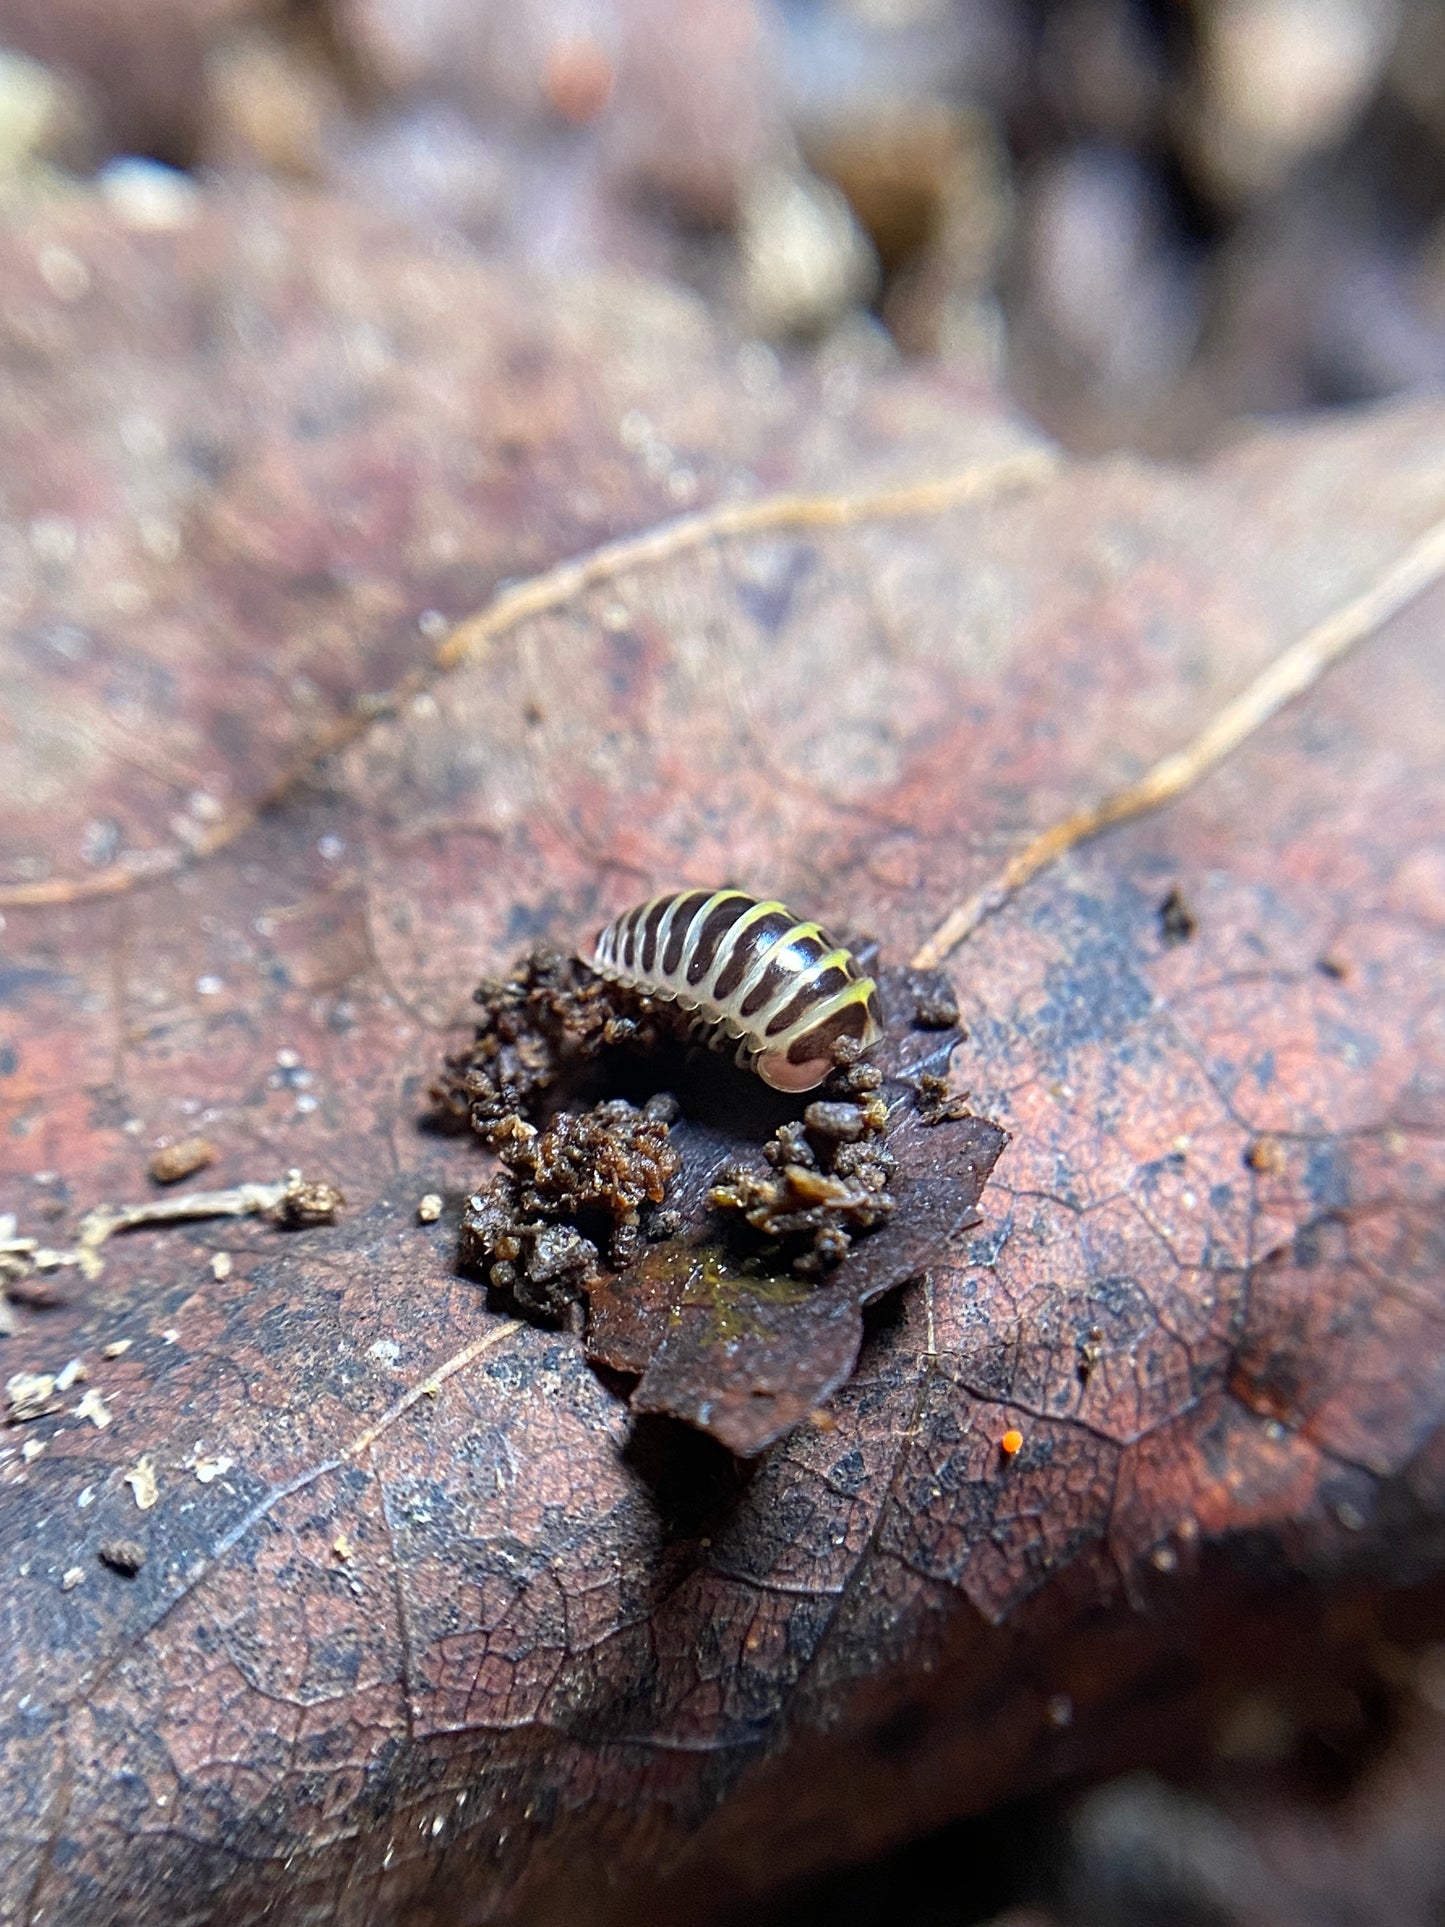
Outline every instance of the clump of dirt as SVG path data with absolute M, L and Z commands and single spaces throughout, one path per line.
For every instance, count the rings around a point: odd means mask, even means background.
M 676 1031 L 668 1013 L 605 982 L 580 960 L 538 944 L 502 979 L 484 979 L 473 996 L 483 1012 L 469 1048 L 448 1058 L 432 1094 L 442 1120 L 471 1127 L 505 1167 L 467 1201 L 461 1228 L 463 1261 L 514 1296 L 521 1310 L 557 1319 L 579 1298 L 604 1262 L 620 1269 L 636 1256 L 679 1161 L 667 1138 L 677 1102 L 662 1094 L 639 1108 L 617 1097 L 583 1110 L 548 1111 L 608 1046 L 655 1049 Z
M 859 1060 L 855 1041 L 842 1040 L 836 1050 L 840 1061 L 824 1085 L 824 1097 L 809 1104 L 801 1120 L 782 1123 L 761 1150 L 771 1173 L 741 1161 L 726 1167 L 709 1193 L 709 1201 L 723 1212 L 738 1214 L 761 1236 L 794 1244 L 789 1268 L 798 1276 L 818 1276 L 839 1264 L 848 1253 L 855 1233 L 873 1229 L 890 1220 L 898 1203 L 888 1187 L 897 1165 L 886 1144 L 890 1113 L 877 1094 L 882 1083 L 881 1071 Z
M 268 1215 L 285 1228 L 294 1229 L 332 1223 L 345 1200 L 344 1194 L 335 1186 L 326 1181 L 305 1181 L 298 1170 L 289 1174 L 281 1195 Z
M 98 1548 L 98 1555 L 101 1561 L 113 1571 L 126 1578 L 133 1578 L 147 1562 L 147 1551 L 140 1542 L 129 1538 L 113 1538 L 101 1542 Z
M 158 1184 L 173 1184 L 214 1163 L 220 1154 L 216 1144 L 203 1136 L 191 1136 L 165 1146 L 155 1152 L 148 1166 L 149 1176 Z
M 926 1030 L 956 1030 L 964 1036 L 956 995 L 950 981 L 938 971 L 909 971 L 901 974 L 902 987 L 913 1006 L 912 1022 L 915 1028 Z
M 659 1094 L 639 1110 L 623 1098 L 605 1101 L 586 1114 L 563 1113 L 543 1132 L 517 1118 L 512 1119 L 497 1150 L 521 1185 L 520 1203 L 527 1212 L 573 1217 L 598 1209 L 607 1211 L 617 1226 L 632 1223 L 642 1203 L 662 1203 L 667 1184 L 678 1168 L 678 1157 L 668 1144 L 669 1126 L 677 1114 L 677 1102 L 667 1094 Z
M 946 1077 L 924 1072 L 916 1081 L 917 1103 L 921 1122 L 928 1126 L 961 1121 L 973 1116 L 969 1092 L 951 1093 Z
M 667 1027 L 656 1011 L 599 978 L 585 963 L 540 944 L 522 958 L 505 979 L 484 979 L 473 995 L 483 1012 L 470 1047 L 448 1058 L 432 1094 L 442 1118 L 473 1128 L 494 1150 L 493 1134 L 508 1135 L 513 1119 L 535 1120 L 570 1065 L 596 1058 L 605 1046 L 636 1043 L 646 1049 Z
M 574 1326 L 593 1366 L 632 1382 L 627 1395 L 635 1412 L 664 1414 L 706 1432 L 739 1456 L 752 1457 L 805 1421 L 854 1368 L 863 1339 L 865 1307 L 924 1272 L 978 1217 L 977 1202 L 1007 1135 L 949 1090 L 948 1068 L 963 1032 L 951 986 L 942 974 L 876 967 L 885 1033 L 869 1055 L 844 1040 L 822 1085 L 802 1098 L 784 1095 L 720 1058 L 689 1049 L 687 1018 L 672 1007 L 604 983 L 586 965 L 540 948 L 476 994 L 483 1013 L 472 1046 L 450 1059 L 435 1093 L 444 1116 L 477 1132 L 501 1166 L 465 1203 L 460 1258 L 529 1317 Z
M 669 1135 L 680 1106 L 665 1092 L 638 1104 L 614 1095 L 584 1107 L 607 1073 L 598 1062 L 614 1046 L 645 1062 L 686 1033 L 674 1009 L 608 983 L 579 960 L 538 945 L 504 978 L 483 981 L 474 995 L 483 1012 L 470 1047 L 449 1058 L 433 1093 L 443 1118 L 472 1128 L 504 1166 L 468 1200 L 462 1220 L 462 1258 L 527 1312 L 558 1320 L 603 1274 L 633 1266 L 645 1246 L 677 1236 L 682 1218 L 668 1206 L 668 1188 L 683 1163 Z M 800 1279 L 819 1279 L 844 1261 L 857 1238 L 890 1222 L 899 1204 L 891 1186 L 897 1164 L 887 1140 L 898 1110 L 883 1099 L 884 1073 L 845 1038 L 835 1048 L 835 1068 L 801 1116 L 779 1123 L 755 1155 L 721 1163 L 704 1194 L 721 1229 L 711 1234 Z M 907 980 L 916 1028 L 933 1028 L 956 1016 L 945 981 Z M 913 1084 L 914 1106 L 928 1123 L 960 1115 L 941 1078 L 926 1075 Z
M 483 1010 L 470 1047 L 448 1058 L 432 1094 L 443 1117 L 465 1124 L 489 1141 L 494 1132 L 535 1111 L 557 1080 L 567 1055 L 594 1055 L 609 1013 L 601 1005 L 596 979 L 582 980 L 582 967 L 546 946 L 537 946 L 503 979 L 483 979 L 472 998 Z
M 506 1168 L 467 1201 L 461 1228 L 463 1261 L 484 1271 L 493 1285 L 512 1294 L 521 1308 L 555 1319 L 585 1290 L 604 1260 L 618 1270 L 634 1260 L 644 1239 L 644 1213 L 661 1203 L 681 1161 L 669 1141 L 669 1126 L 678 1109 L 675 1100 L 663 1093 L 639 1109 L 623 1099 L 608 1100 L 583 1113 L 563 1112 L 544 1130 L 516 1114 L 489 1125 L 485 1135 Z

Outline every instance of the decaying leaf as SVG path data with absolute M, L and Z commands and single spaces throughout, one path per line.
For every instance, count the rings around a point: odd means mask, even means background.
M 483 1012 L 471 1045 L 449 1057 L 434 1093 L 442 1119 L 466 1120 L 503 1165 L 468 1201 L 461 1217 L 461 1260 L 525 1312 L 552 1324 L 583 1308 L 588 1358 L 637 1381 L 632 1409 L 683 1419 L 745 1457 L 765 1449 L 813 1413 L 853 1367 L 863 1337 L 863 1308 L 940 1259 L 967 1225 L 1005 1134 L 946 1096 L 949 1062 L 961 1038 L 952 990 L 942 973 L 884 969 L 877 985 L 886 1034 L 864 1061 L 850 1048 L 810 1103 L 772 1091 L 754 1075 L 686 1044 L 686 1023 L 664 1007 L 609 987 L 583 963 L 542 947 L 475 991 Z M 876 970 L 876 943 L 868 942 L 864 969 Z
M 226 1219 L 223 1282 L 207 1222 L 139 1225 L 3 1341 L 6 1379 L 85 1364 L 113 1423 L 43 1409 L 1 1435 L 0 1892 L 13 1913 L 89 1923 L 186 1919 L 705 1921 L 789 1877 L 1150 1746 L 1224 1677 L 1280 1663 L 1393 1586 L 1438 1573 L 1445 1479 L 1440 1202 L 1445 1186 L 1445 713 L 1429 535 L 1445 518 L 1445 418 L 1431 405 L 1244 440 L 1199 471 L 1059 463 L 984 398 L 939 375 L 780 365 L 711 335 L 694 308 L 636 285 L 539 292 L 313 204 L 203 201 L 187 229 L 138 236 L 80 197 L 0 225 L 0 441 L 7 450 L 0 693 L 0 1169 L 16 1238 L 60 1247 L 98 1200 L 134 1196 L 138 1145 L 194 1131 L 340 1183 L 349 1209 L 292 1231 Z M 954 1064 L 976 1117 L 917 1126 L 918 1228 L 937 1203 L 937 1242 L 884 1259 L 904 1213 L 856 1251 L 921 1282 L 871 1312 L 853 1376 L 863 1284 L 750 1304 L 725 1403 L 763 1383 L 757 1348 L 802 1314 L 820 1413 L 742 1468 L 710 1442 L 630 1408 L 572 1336 L 511 1318 L 456 1269 L 453 1216 L 419 1222 L 418 1198 L 464 1199 L 477 1183 L 476 1142 L 423 1128 L 437 1058 L 464 1040 L 468 989 L 538 937 L 568 949 L 649 889 L 734 880 L 879 937 L 894 960 L 941 946 L 967 1036 Z M 1282 653 L 1348 610 L 1352 647 L 1157 794 L 1170 807 L 1041 845 L 1200 740 Z M 641 1368 L 637 1402 L 698 1416 L 698 1338 L 718 1316 L 683 1279 L 675 1329 L 653 1346 L 647 1293 L 616 1293 L 588 1342 Z M 960 1240 L 959 1175 L 998 1148 L 983 1119 L 1010 1138 Z M 63 302 L 36 266 L 50 244 L 83 263 L 88 294 Z M 149 1461 L 157 1482 L 143 1532 L 126 1473 Z M 142 1554 L 123 1585 L 96 1569 L 120 1540 Z
M 682 1221 L 673 1236 L 648 1245 L 634 1263 L 619 1271 L 603 1270 L 588 1288 L 587 1353 L 594 1362 L 639 1379 L 630 1401 L 634 1410 L 683 1419 L 745 1457 L 758 1453 L 817 1412 L 853 1369 L 863 1339 L 863 1308 L 947 1258 L 956 1236 L 979 1219 L 974 1207 L 1005 1139 L 988 1120 L 970 1117 L 928 1125 L 918 1115 L 918 1078 L 945 1073 L 959 1032 L 918 1034 L 917 1005 L 904 972 L 883 972 L 880 987 L 890 1034 L 878 1056 L 888 1073 L 881 1094 L 896 1119 L 885 1142 L 899 1166 L 889 1184 L 898 1208 L 886 1224 L 858 1236 L 841 1262 L 821 1279 L 796 1276 L 783 1249 L 741 1238 L 709 1201 L 719 1170 L 749 1146 L 755 1151 L 779 1111 L 790 1108 L 756 1085 L 742 1085 L 727 1066 L 706 1066 L 698 1103 L 671 1127 L 682 1161 L 681 1181 L 668 1192 L 668 1205 Z

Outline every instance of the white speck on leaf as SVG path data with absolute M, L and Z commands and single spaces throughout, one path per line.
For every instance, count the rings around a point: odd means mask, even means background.
M 148 1456 L 140 1459 L 135 1466 L 124 1474 L 124 1482 L 131 1486 L 137 1508 L 143 1511 L 155 1506 L 158 1496 L 158 1486 L 152 1462 Z
M 105 1429 L 111 1424 L 113 1416 L 98 1389 L 92 1386 L 85 1393 L 74 1411 L 74 1417 L 90 1420 L 98 1429 Z

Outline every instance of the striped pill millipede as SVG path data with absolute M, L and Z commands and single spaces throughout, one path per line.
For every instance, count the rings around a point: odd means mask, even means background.
M 603 978 L 695 1014 L 695 1029 L 718 1047 L 735 1040 L 737 1060 L 777 1090 L 800 1093 L 821 1083 L 832 1067 L 835 1042 L 850 1037 L 865 1051 L 881 1039 L 882 1027 L 876 984 L 818 924 L 800 920 L 780 902 L 757 899 L 737 890 L 695 890 L 658 896 L 614 918 L 597 938 L 592 965 Z

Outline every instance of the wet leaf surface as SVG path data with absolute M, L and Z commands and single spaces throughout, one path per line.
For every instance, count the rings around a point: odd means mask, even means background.
M 1221 1677 L 1306 1648 L 1343 1600 L 1438 1571 L 1445 1556 L 1440 1202 L 1445 1183 L 1445 720 L 1433 589 L 1172 808 L 1077 851 L 980 928 L 949 965 L 967 1035 L 955 1073 L 1010 1137 L 970 1228 L 868 1317 L 857 1370 L 820 1411 L 746 1466 L 679 1425 L 632 1413 L 571 1336 L 508 1319 L 454 1262 L 476 1144 L 423 1129 L 428 1082 L 465 1029 L 468 990 L 538 935 L 570 944 L 652 889 L 732 879 L 881 938 L 904 958 L 1024 840 L 1177 747 L 1299 633 L 1376 579 L 1445 508 L 1442 417 L 1429 406 L 1246 439 L 1195 473 L 1120 463 L 981 482 L 1031 442 L 989 402 L 937 377 L 822 362 L 792 371 L 710 335 L 693 308 L 636 285 L 535 292 L 314 202 L 209 205 L 180 233 L 129 235 L 84 200 L 0 225 L 0 438 L 6 449 L 0 694 L 0 1180 L 17 1238 L 67 1249 L 87 1208 L 146 1196 L 158 1141 L 204 1134 L 219 1155 L 193 1186 L 324 1179 L 349 1201 L 330 1226 L 229 1219 L 117 1234 L 93 1283 L 66 1266 L 31 1276 L 55 1302 L 15 1306 L 4 1374 L 75 1375 L 50 1410 L 0 1434 L 0 1895 L 16 1919 L 254 1921 L 707 1919 L 761 1889 L 1072 1772 L 1144 1756 Z M 815 501 L 656 535 L 676 511 L 800 491 Z M 447 657 L 446 625 L 514 577 L 529 583 Z M 552 566 L 629 533 L 646 539 L 570 572 Z

